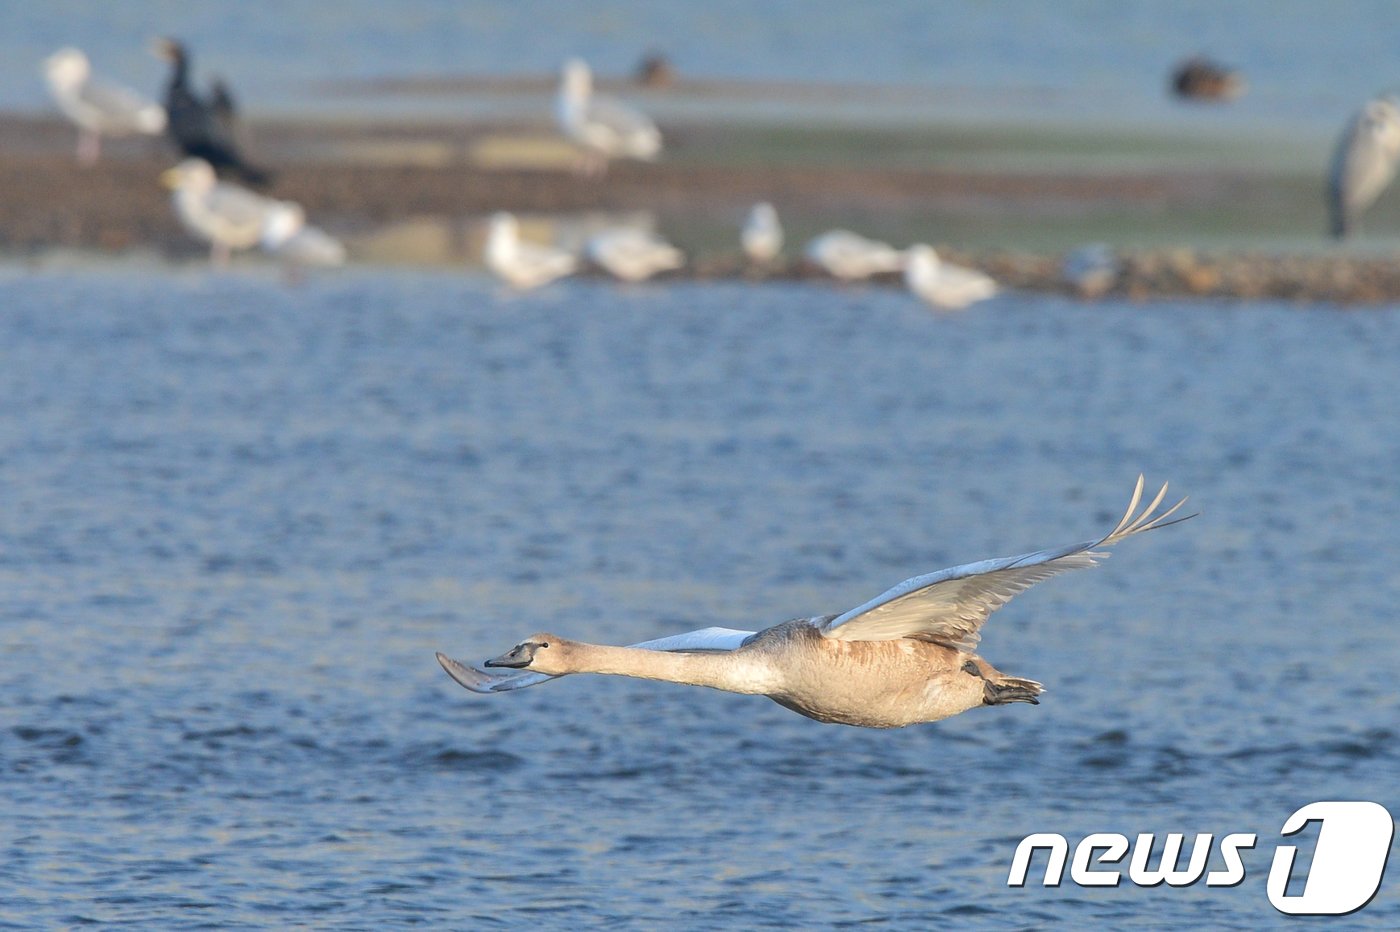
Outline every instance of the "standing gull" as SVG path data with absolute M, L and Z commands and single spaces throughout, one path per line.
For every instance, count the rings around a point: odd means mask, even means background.
M 832 276 L 845 281 L 865 279 L 875 274 L 899 271 L 903 268 L 903 254 L 889 244 L 865 238 L 849 231 L 838 229 L 822 234 L 809 242 L 805 251 L 806 258 Z
M 1117 527 L 1099 539 L 1008 558 L 986 560 L 912 578 L 844 614 L 795 619 L 756 632 L 714 627 L 622 647 L 577 642 L 546 633 L 533 634 L 483 667 L 507 670 L 502 674 L 464 665 L 439 653 L 436 658 L 452 678 L 472 692 L 489 693 L 519 689 L 572 673 L 611 674 L 703 686 L 730 692 L 767 696 L 787 708 L 818 721 L 887 729 L 940 720 L 976 707 L 1020 702 L 1036 704 L 1043 688 L 1039 682 L 1002 673 L 975 652 L 981 628 L 991 613 L 1027 588 L 1064 571 L 1092 566 L 1107 554 L 1099 551 L 1138 533 L 1178 522 L 1168 520 L 1185 500 L 1158 514 L 1167 486 L 1140 512 L 1144 479 L 1139 477 L 1130 505 Z
M 1077 248 L 1066 255 L 1061 263 L 1061 279 L 1081 297 L 1095 298 L 1103 295 L 1115 285 L 1121 272 L 1121 262 L 1111 247 L 1103 243 L 1091 243 Z
M 518 289 L 528 289 L 543 285 L 574 272 L 577 266 L 575 255 L 562 249 L 525 242 L 520 237 L 518 219 L 508 212 L 498 212 L 491 217 L 484 255 L 486 265 L 496 276 Z
M 684 263 L 684 256 L 679 250 L 655 234 L 632 228 L 620 228 L 595 234 L 585 244 L 585 253 L 591 261 L 618 279 L 630 282 L 642 281 L 660 272 L 680 268 Z
M 769 202 L 761 202 L 754 205 L 748 215 L 741 232 L 741 243 L 746 256 L 751 263 L 761 265 L 771 262 L 779 253 L 783 244 L 784 234 L 775 209 Z
M 77 158 L 82 165 L 94 165 L 100 157 L 100 140 L 103 135 L 116 137 L 134 134 L 159 134 L 166 128 L 166 112 L 160 105 L 143 97 L 135 91 L 93 76 L 89 59 L 82 51 L 70 47 L 61 49 L 44 60 L 43 70 L 50 90 L 61 111 L 79 127 Z
M 953 310 L 962 309 L 973 303 L 993 296 L 997 290 L 995 281 L 980 271 L 943 262 L 932 247 L 919 243 L 907 251 L 904 271 L 906 284 L 912 293 L 934 307 Z
M 341 242 L 321 229 L 307 223 L 304 209 L 298 204 L 288 201 L 273 201 L 265 220 L 259 242 L 263 250 L 293 269 L 303 269 L 311 266 L 336 267 L 346 264 L 346 250 Z
M 177 215 L 188 230 L 210 243 L 212 261 L 217 265 L 226 265 L 232 251 L 250 249 L 261 243 L 269 222 L 282 208 L 282 203 L 227 182 L 219 181 L 210 165 L 201 159 L 188 159 L 161 175 L 161 182 L 173 191 L 173 202 Z
M 563 134 L 582 148 L 590 160 L 585 166 L 591 175 L 605 170 L 609 159 L 618 157 L 650 161 L 655 160 L 661 151 L 662 139 L 658 128 L 645 114 L 609 97 L 594 95 L 592 91 L 592 74 L 587 64 L 580 59 L 570 59 L 563 65 L 556 103 L 556 118 Z
M 1380 96 L 1368 102 L 1351 118 L 1338 141 L 1331 166 L 1328 190 L 1328 204 L 1331 216 L 1331 234 L 1337 238 L 1344 238 L 1357 228 L 1361 214 L 1373 203 L 1393 179 L 1400 156 L 1400 102 L 1390 96 Z

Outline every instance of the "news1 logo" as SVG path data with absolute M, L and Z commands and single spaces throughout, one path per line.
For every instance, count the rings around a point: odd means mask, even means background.
M 1280 912 L 1291 915 L 1345 915 L 1365 907 L 1380 889 L 1394 833 L 1394 822 L 1389 811 L 1378 803 L 1366 801 L 1324 801 L 1307 804 L 1290 815 L 1279 832 L 1284 837 L 1299 833 L 1309 822 L 1320 822 L 1316 844 L 1301 892 L 1288 893 L 1298 851 L 1295 845 L 1280 844 L 1275 850 L 1266 888 L 1269 901 Z M 1150 866 L 1155 839 L 1154 834 L 1139 834 L 1132 848 L 1127 877 L 1136 886 L 1191 886 L 1204 876 L 1208 887 L 1235 887 L 1244 881 L 1246 872 L 1240 852 L 1257 846 L 1255 833 L 1233 833 L 1225 836 L 1218 845 L 1225 869 L 1205 873 L 1215 838 L 1209 832 L 1196 835 L 1185 869 L 1177 866 L 1185 838 L 1182 833 L 1168 833 L 1156 868 Z M 1070 869 L 1071 880 L 1080 887 L 1118 886 L 1123 874 L 1117 866 L 1131 848 L 1126 836 L 1115 833 L 1094 833 L 1083 838 L 1076 847 Z M 1048 853 L 1043 885 L 1056 888 L 1062 883 L 1069 847 L 1065 837 L 1056 833 L 1040 833 L 1027 836 L 1017 847 L 1008 877 L 1007 886 L 1024 887 L 1034 852 L 1045 849 Z

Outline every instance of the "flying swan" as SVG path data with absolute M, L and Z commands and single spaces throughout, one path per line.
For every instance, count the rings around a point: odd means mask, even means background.
M 520 689 L 571 673 L 601 673 L 697 685 L 738 693 L 765 695 L 789 709 L 818 721 L 889 729 L 944 719 L 978 706 L 1025 702 L 1037 704 L 1042 684 L 1002 673 L 974 652 L 987 617 L 1021 591 L 1063 571 L 1091 566 L 1108 554 L 1096 552 L 1136 534 L 1187 519 L 1168 520 L 1187 499 L 1157 515 L 1168 485 L 1139 513 L 1144 477 L 1139 476 L 1130 504 L 1118 526 L 1102 538 L 1055 549 L 968 564 L 909 579 L 867 603 L 841 614 L 791 620 L 757 632 L 713 627 L 623 647 L 586 644 L 543 632 L 530 636 L 499 657 L 485 661 L 484 667 L 514 671 L 500 674 L 464 665 L 438 652 L 437 659 L 450 676 L 469 691 L 491 693 Z

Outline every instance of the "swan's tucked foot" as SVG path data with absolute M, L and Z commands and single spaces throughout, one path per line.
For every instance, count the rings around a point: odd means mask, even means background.
M 998 705 L 1016 702 L 1024 702 L 1032 704 L 1039 704 L 1038 696 L 1044 689 L 1040 683 L 1026 679 L 1011 677 L 1004 677 L 997 683 L 987 679 L 984 684 L 984 705 Z
M 527 672 L 521 673 L 491 674 L 461 663 L 439 652 L 435 656 L 440 664 L 453 680 L 470 691 L 478 693 L 490 693 L 507 691 L 521 688 L 551 679 L 549 675 Z
M 968 660 L 961 668 L 964 673 L 983 679 L 983 705 L 998 705 L 1016 702 L 1026 702 L 1032 704 L 1039 704 L 1038 696 L 1043 692 L 1042 684 L 1031 680 L 1007 676 L 987 665 L 986 669 L 975 660 Z

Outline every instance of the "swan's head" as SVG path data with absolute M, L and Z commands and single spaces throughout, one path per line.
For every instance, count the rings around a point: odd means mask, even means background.
M 564 662 L 568 648 L 568 642 L 556 636 L 544 632 L 528 637 L 500 656 L 485 661 L 484 666 L 522 669 L 558 675 L 567 672 Z
M 75 48 L 68 47 L 51 54 L 44 62 L 44 69 L 49 81 L 55 86 L 74 87 L 83 83 L 90 74 L 89 60 L 83 52 Z

